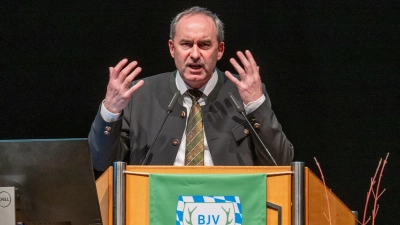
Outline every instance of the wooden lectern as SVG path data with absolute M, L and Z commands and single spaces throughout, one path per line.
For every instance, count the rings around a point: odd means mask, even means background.
M 304 163 L 296 162 L 289 166 L 222 166 L 200 167 L 156 166 L 128 166 L 122 162 L 116 162 L 113 167 L 109 168 L 96 182 L 103 223 L 107 225 L 149 225 L 149 173 L 196 174 L 232 174 L 267 173 L 267 197 L 268 207 L 266 207 L 267 221 L 266 225 L 329 225 L 329 220 L 324 216 L 328 214 L 328 210 L 324 186 L 323 184 L 308 168 L 304 167 Z M 357 224 L 354 215 L 332 192 L 328 190 L 330 209 L 332 220 L 332 224 L 339 225 L 352 225 Z

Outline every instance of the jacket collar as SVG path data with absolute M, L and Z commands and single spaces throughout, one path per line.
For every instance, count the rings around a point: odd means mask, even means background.
M 215 100 L 223 86 L 224 80 L 224 73 L 217 68 L 216 69 L 218 77 L 218 80 L 214 88 L 208 96 L 207 98 L 207 102 L 211 102 Z M 173 94 L 178 90 L 178 86 L 177 88 L 176 83 L 177 70 L 173 71 L 170 77 L 170 87 Z M 180 104 L 182 104 L 183 100 L 182 96 L 180 96 L 178 101 L 179 101 Z

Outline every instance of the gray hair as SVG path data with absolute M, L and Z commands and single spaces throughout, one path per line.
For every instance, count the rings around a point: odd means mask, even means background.
M 224 25 L 217 15 L 205 8 L 197 6 L 195 6 L 181 12 L 175 16 L 175 18 L 171 21 L 170 28 L 170 39 L 174 39 L 176 31 L 176 26 L 179 20 L 183 17 L 189 15 L 203 14 L 212 18 L 215 24 L 217 31 L 217 39 L 219 43 L 223 42 L 224 40 Z

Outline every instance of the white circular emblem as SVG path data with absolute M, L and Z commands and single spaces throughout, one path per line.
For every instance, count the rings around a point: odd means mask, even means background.
M 5 191 L 1 191 L 0 194 L 0 206 L 3 208 L 5 208 L 9 206 L 11 202 L 11 197 L 9 193 Z

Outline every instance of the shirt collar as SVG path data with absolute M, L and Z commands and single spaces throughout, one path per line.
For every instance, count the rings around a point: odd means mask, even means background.
M 208 82 L 205 85 L 198 89 L 198 90 L 202 91 L 204 95 L 208 96 L 215 87 L 218 81 L 218 75 L 216 70 L 214 70 L 214 72 L 212 76 Z M 179 71 L 177 71 L 176 80 L 176 85 L 182 96 L 188 89 L 191 89 L 191 87 L 186 84 L 183 80 L 179 73 Z

